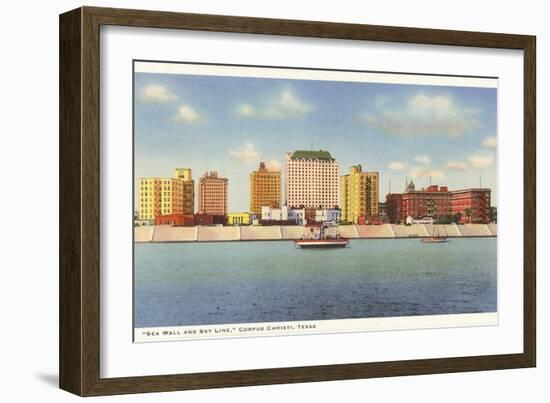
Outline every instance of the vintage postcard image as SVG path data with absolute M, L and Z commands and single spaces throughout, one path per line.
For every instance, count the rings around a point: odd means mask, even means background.
M 134 178 L 133 230 L 134 234 L 134 342 L 148 342 L 218 337 L 279 336 L 319 333 L 497 325 L 498 321 L 497 286 L 497 77 L 461 77 L 145 61 L 134 61 Z

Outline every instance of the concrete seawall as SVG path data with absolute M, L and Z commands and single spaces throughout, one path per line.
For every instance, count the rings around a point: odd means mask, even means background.
M 288 240 L 299 239 L 303 232 L 303 226 L 237 226 L 217 227 L 213 226 L 175 227 L 163 225 L 159 226 L 148 226 L 134 227 L 134 239 L 136 243 L 161 242 L 209 242 L 232 241 Z M 344 237 L 352 239 L 384 239 L 419 238 L 431 236 L 435 232 L 450 238 L 471 237 L 497 237 L 497 224 L 438 225 L 422 224 L 415 224 L 410 226 L 391 224 L 383 225 L 345 225 L 339 226 L 339 232 Z

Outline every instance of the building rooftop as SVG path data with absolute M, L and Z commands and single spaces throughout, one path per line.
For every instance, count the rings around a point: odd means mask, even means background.
M 200 178 L 201 180 L 206 179 L 216 179 L 220 180 L 227 181 L 227 178 L 225 178 L 218 176 L 218 172 L 216 171 L 212 171 L 208 172 L 208 171 L 203 174 L 204 175 Z
M 452 191 L 452 193 L 469 192 L 491 192 L 491 189 L 489 188 L 467 188 L 463 189 L 460 189 Z
M 297 150 L 292 153 L 291 159 L 314 159 L 333 160 L 332 156 L 331 155 L 328 151 L 320 150 L 316 151 L 302 150 Z

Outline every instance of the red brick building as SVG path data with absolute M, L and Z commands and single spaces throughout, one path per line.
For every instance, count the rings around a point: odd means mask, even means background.
M 407 191 L 402 196 L 402 215 L 404 220 L 409 216 L 415 218 L 451 216 L 451 199 L 452 195 L 446 186 L 431 185 L 426 189 L 416 190 L 412 181 L 407 187 Z
M 162 225 L 183 226 L 194 226 L 195 219 L 194 215 L 174 214 L 168 215 L 160 215 L 155 218 L 155 225 Z
M 452 199 L 452 211 L 453 215 L 460 213 L 460 221 L 463 223 L 489 223 L 491 220 L 491 190 L 486 188 L 485 189 L 480 188 L 476 189 L 467 189 L 454 191 Z
M 228 212 L 227 208 L 228 198 L 228 179 L 219 177 L 217 171 L 206 172 L 199 180 L 198 189 L 198 210 L 199 214 L 203 214 L 219 216 L 225 216 Z
M 386 214 L 388 222 L 393 223 L 397 223 L 403 219 L 402 209 L 402 205 L 403 195 L 399 193 L 391 193 L 386 195 Z
M 407 185 L 407 189 L 401 194 L 388 194 L 386 197 L 386 214 L 390 223 L 395 223 L 406 220 L 410 216 L 415 219 L 430 217 L 437 219 L 445 217 L 455 217 L 460 213 L 460 222 L 465 223 L 490 223 L 490 202 L 491 190 L 486 188 L 449 191 L 447 186 L 432 185 L 417 191 L 412 181 Z
M 197 225 L 225 225 L 226 221 L 226 216 L 222 215 L 202 214 L 189 215 L 179 214 L 171 214 L 169 215 L 163 215 L 155 217 L 155 225 L 163 225 L 180 226 L 191 227 Z
M 195 217 L 195 225 L 199 225 L 203 226 L 208 225 L 225 225 L 226 223 L 226 217 L 227 216 L 223 215 L 203 214 L 205 213 L 201 214 L 195 214 L 194 219 Z

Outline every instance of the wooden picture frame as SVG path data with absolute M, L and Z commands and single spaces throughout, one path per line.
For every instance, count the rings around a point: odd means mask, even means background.
M 533 367 L 536 363 L 536 151 L 535 143 L 536 83 L 536 42 L 534 36 L 319 22 L 101 8 L 83 7 L 60 15 L 60 317 L 60 388 L 81 396 L 87 396 L 166 391 L 381 377 Z M 523 50 L 524 54 L 524 134 L 524 260 L 523 353 L 498 355 L 316 366 L 117 378 L 100 378 L 100 279 L 99 275 L 100 221 L 100 173 L 99 120 L 100 28 L 107 25 L 211 31 L 223 33 L 243 33 L 441 45 Z

